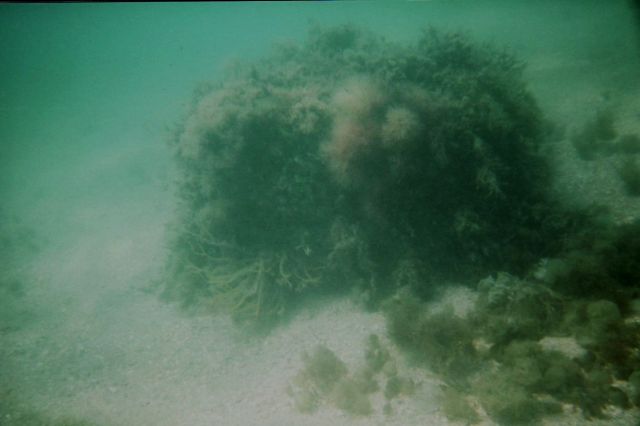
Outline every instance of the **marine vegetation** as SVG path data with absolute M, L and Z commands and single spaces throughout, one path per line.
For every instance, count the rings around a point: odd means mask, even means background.
M 303 354 L 304 367 L 295 377 L 288 393 L 294 398 L 295 406 L 299 411 L 307 413 L 315 411 L 322 399 L 329 396 L 337 384 L 347 373 L 347 367 L 335 354 L 335 353 L 323 345 L 319 345 L 314 350 L 312 354 Z
M 315 411 L 323 404 L 328 403 L 353 416 L 365 416 L 373 413 L 373 407 L 370 400 L 370 396 L 382 390 L 379 381 L 386 381 L 383 392 L 386 402 L 384 411 L 389 415 L 391 411 L 391 401 L 401 396 L 413 394 L 418 385 L 410 379 L 400 376 L 395 368 L 393 359 L 386 348 L 382 345 L 377 335 L 370 335 L 366 343 L 364 363 L 352 373 L 348 371 L 347 366 L 329 349 L 323 345 L 318 345 L 311 354 L 303 353 L 303 359 L 304 367 L 294 377 L 288 388 L 288 393 L 293 399 L 296 409 L 303 413 L 311 413 Z
M 587 297 L 595 299 L 611 299 L 626 311 L 628 302 L 640 296 L 638 285 L 640 281 L 640 220 L 629 223 L 613 226 L 604 223 L 587 228 L 567 241 L 564 255 L 546 262 L 544 274 L 548 285 L 569 296 L 578 297 Z
M 462 387 L 467 383 L 468 376 L 480 366 L 480 361 L 473 342 L 474 330 L 466 319 L 461 318 L 454 314 L 451 307 L 440 312 L 432 313 L 425 309 L 420 301 L 406 292 L 401 292 L 398 296 L 385 303 L 384 308 L 387 315 L 389 335 L 399 346 L 407 351 L 417 362 L 421 363 L 442 375 L 448 382 L 457 384 Z
M 523 65 L 508 51 L 475 43 L 462 34 L 425 30 L 417 41 L 401 45 L 349 25 L 312 29 L 303 44 L 282 44 L 258 61 L 238 64 L 220 81 L 199 87 L 190 112 L 177 128 L 172 143 L 178 169 L 179 210 L 172 228 L 165 295 L 188 306 L 228 313 L 241 325 L 267 327 L 291 314 L 305 297 L 357 288 L 371 306 L 383 306 L 390 339 L 420 364 L 442 377 L 444 410 L 452 419 L 476 422 L 485 413 L 502 424 L 533 423 L 570 405 L 588 417 L 604 417 L 612 404 L 624 408 L 639 404 L 640 328 L 632 315 L 640 297 L 640 225 L 608 226 L 591 213 L 571 211 L 550 195 L 551 175 L 544 148 L 551 128 L 522 78 Z M 303 358 L 304 366 L 292 382 L 290 392 L 299 411 L 312 412 L 327 403 L 358 417 L 373 412 L 370 396 L 381 391 L 386 398 L 385 413 L 392 413 L 391 400 L 414 391 L 416 384 L 397 375 L 393 361 L 377 337 L 369 339 L 364 366 L 351 372 L 331 350 L 321 346 Z M 603 110 L 572 138 L 579 155 L 587 161 L 605 155 L 636 155 L 639 144 L 633 135 L 618 136 L 613 113 Z M 471 286 L 478 283 L 476 309 L 462 317 L 451 308 L 432 312 L 425 300 L 438 294 L 438 284 L 456 282 Z M 580 348 L 578 356 L 545 346 L 545 338 L 562 338 Z M 627 165 L 620 173 L 632 184 L 636 171 Z
M 559 294 L 546 287 L 534 284 L 505 273 L 499 273 L 494 277 L 489 277 L 480 281 L 478 285 L 480 296 L 476 306 L 475 316 L 485 326 L 483 333 L 485 338 L 497 345 L 505 345 L 516 339 L 539 339 L 547 335 L 563 319 L 564 300 Z
M 179 169 L 177 186 L 181 204 L 173 227 L 166 295 L 189 306 L 206 306 L 229 313 L 241 323 L 266 325 L 286 316 L 306 293 L 334 291 L 357 286 L 377 301 L 406 282 L 420 294 L 428 294 L 433 283 L 456 278 L 471 283 L 495 270 L 523 272 L 542 255 L 550 256 L 559 248 L 555 238 L 576 225 L 572 217 L 546 195 L 550 174 L 542 150 L 548 125 L 522 79 L 523 65 L 508 51 L 474 43 L 462 34 L 426 30 L 415 43 L 397 44 L 349 25 L 330 28 L 313 28 L 304 44 L 283 44 L 259 61 L 236 65 L 223 80 L 198 88 L 190 112 L 176 130 L 172 144 Z
M 582 412 L 585 418 L 606 417 L 607 408 L 614 405 L 626 410 L 638 402 L 637 384 L 640 367 L 640 323 L 636 320 L 639 312 L 628 303 L 621 308 L 615 301 L 599 298 L 604 293 L 589 294 L 587 287 L 580 298 L 561 292 L 561 284 L 567 275 L 555 275 L 553 288 L 535 278 L 524 279 L 503 273 L 480 281 L 474 309 L 465 316 L 456 315 L 451 309 L 434 310 L 404 289 L 384 304 L 390 338 L 415 359 L 443 379 L 445 383 L 441 399 L 444 412 L 450 419 L 473 423 L 481 420 L 476 404 L 498 423 L 507 425 L 536 423 L 545 416 L 561 413 L 563 404 L 569 404 Z M 549 338 L 565 342 L 558 346 L 548 345 Z M 637 260 L 639 251 L 624 254 Z M 630 298 L 637 290 L 637 284 L 635 290 L 629 289 L 625 294 Z M 568 351 L 566 347 L 578 347 L 578 351 Z

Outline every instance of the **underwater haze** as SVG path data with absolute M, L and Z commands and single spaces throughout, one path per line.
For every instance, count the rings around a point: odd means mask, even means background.
M 0 4 L 0 421 L 0 425 L 450 425 L 458 424 L 637 425 L 640 412 L 640 8 L 632 1 L 444 1 L 47 4 Z

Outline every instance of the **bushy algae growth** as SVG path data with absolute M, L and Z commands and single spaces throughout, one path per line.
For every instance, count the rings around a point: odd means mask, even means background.
M 395 44 L 358 28 L 346 25 L 332 28 L 313 28 L 304 44 L 281 44 L 260 61 L 236 65 L 222 81 L 199 87 L 188 115 L 176 131 L 173 146 L 179 171 L 180 208 L 173 227 L 166 296 L 229 313 L 241 324 L 267 326 L 290 312 L 305 295 L 357 287 L 374 303 L 398 292 L 385 306 L 390 337 L 416 360 L 442 376 L 449 390 L 443 394 L 445 409 L 453 418 L 477 421 L 476 405 L 504 425 L 531 422 L 558 411 L 562 404 L 572 404 L 588 417 L 603 416 L 608 405 L 638 404 L 639 326 L 631 320 L 632 301 L 639 299 L 640 249 L 639 225 L 599 226 L 592 214 L 570 212 L 549 196 L 550 168 L 542 152 L 549 128 L 522 78 L 522 64 L 508 52 L 472 42 L 463 35 L 427 30 L 412 44 Z M 412 391 L 412 383 L 397 376 L 385 350 L 373 338 L 368 344 L 365 366 L 353 373 L 326 347 L 309 354 L 291 392 L 300 411 L 310 412 L 326 401 L 357 416 L 372 412 L 369 394 L 382 391 L 388 400 Z M 584 160 L 604 155 L 637 155 L 639 143 L 635 135 L 618 136 L 613 113 L 601 112 L 572 139 Z M 462 318 L 451 309 L 430 312 L 423 300 L 436 294 L 435 285 L 453 281 L 471 284 L 491 274 L 478 285 L 479 298 L 474 311 Z M 586 354 L 576 357 L 544 348 L 540 342 L 549 336 L 572 339 Z M 630 160 L 619 171 L 630 192 L 634 192 L 637 170 Z M 617 385 L 617 380 L 630 384 L 626 390 Z
M 534 423 L 546 416 L 561 413 L 563 404 L 569 404 L 582 412 L 585 418 L 606 417 L 607 407 L 616 406 L 625 410 L 637 404 L 637 384 L 640 365 L 640 325 L 634 312 L 625 315 L 617 303 L 585 292 L 580 299 L 560 292 L 561 282 L 556 282 L 567 275 L 555 275 L 552 289 L 542 282 L 524 279 L 503 273 L 480 281 L 478 288 L 479 296 L 472 311 L 464 317 L 456 316 L 450 308 L 431 313 L 427 305 L 405 290 L 385 303 L 389 336 L 419 362 L 439 375 L 446 383 L 441 399 L 443 410 L 449 418 L 473 423 L 481 420 L 471 401 L 477 402 L 490 417 L 504 425 Z M 542 345 L 547 335 L 571 340 L 582 349 L 578 352 L 562 351 Z M 635 259 L 639 252 L 626 254 Z M 626 287 L 628 297 L 635 291 Z
M 296 388 L 291 388 L 289 393 L 294 399 L 296 408 L 302 412 L 311 412 L 315 411 L 322 400 L 330 395 L 337 384 L 347 373 L 347 367 L 335 354 L 335 353 L 323 345 L 319 345 L 314 350 L 312 354 L 303 353 L 304 368 L 298 373 L 294 379 L 293 384 Z
M 614 226 L 605 224 L 588 228 L 568 241 L 566 252 L 560 257 L 547 264 L 545 273 L 546 279 L 549 285 L 566 295 L 579 298 L 610 299 L 627 311 L 628 302 L 638 297 L 637 285 L 640 280 L 640 220 L 635 222 Z
M 405 293 L 401 293 L 398 297 L 394 298 L 385 304 L 388 321 L 389 336 L 420 362 L 441 374 L 449 381 L 463 386 L 466 381 L 468 375 L 479 367 L 477 354 L 473 342 L 474 332 L 468 321 L 455 315 L 451 308 L 435 313 L 429 313 L 417 299 Z
M 181 207 L 174 228 L 167 294 L 189 304 L 201 302 L 230 313 L 244 323 L 266 324 L 284 315 L 303 294 L 357 285 L 378 297 L 404 281 L 427 293 L 436 278 L 473 280 L 494 270 L 522 271 L 541 255 L 553 250 L 555 241 L 546 237 L 565 231 L 568 222 L 546 195 L 550 173 L 540 150 L 545 137 L 544 119 L 521 77 L 522 65 L 509 53 L 474 43 L 462 35 L 427 30 L 416 42 L 404 45 L 394 44 L 363 30 L 346 25 L 327 29 L 313 28 L 303 45 L 283 44 L 260 61 L 237 65 L 222 82 L 202 86 L 196 93 L 191 111 L 176 132 L 173 147 L 180 168 L 178 185 Z
M 376 392 L 382 391 L 386 401 L 386 412 L 390 413 L 392 400 L 403 395 L 412 395 L 418 385 L 413 380 L 400 376 L 394 366 L 394 361 L 389 352 L 381 343 L 377 335 L 371 335 L 366 342 L 364 364 L 358 367 L 354 372 L 350 373 L 345 365 L 330 349 L 322 345 L 317 346 L 311 354 L 303 354 L 304 367 L 293 379 L 288 389 L 288 393 L 293 399 L 296 408 L 303 413 L 311 413 L 317 410 L 320 405 L 328 403 L 351 415 L 358 416 L 365 416 L 373 413 L 374 409 L 369 397 Z M 386 381 L 384 389 L 379 386 L 381 381 Z
M 550 289 L 504 273 L 500 273 L 493 277 L 489 277 L 480 281 L 478 285 L 480 295 L 476 309 L 476 316 L 485 326 L 483 336 L 496 344 L 505 344 L 517 338 L 539 339 L 545 336 L 562 320 L 564 301 L 560 295 Z

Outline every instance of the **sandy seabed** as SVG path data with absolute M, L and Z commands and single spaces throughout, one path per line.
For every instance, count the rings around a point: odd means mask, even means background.
M 413 367 L 386 340 L 385 323 L 381 314 L 365 312 L 348 298 L 320 300 L 297 313 L 294 318 L 265 337 L 247 339 L 224 317 L 190 316 L 146 291 L 150 277 L 162 270 L 164 230 L 168 209 L 156 208 L 156 218 L 150 221 L 143 204 L 163 207 L 162 202 L 142 197 L 131 197 L 130 209 L 124 214 L 110 216 L 110 220 L 97 220 L 108 206 L 76 211 L 77 221 L 84 221 L 83 231 L 41 254 L 33 269 L 35 283 L 27 296 L 36 315 L 24 328 L 5 335 L 1 353 L 4 366 L 2 380 L 10 382 L 14 393 L 27 401 L 30 407 L 52 419 L 71 418 L 102 425 L 450 425 L 441 410 L 438 397 L 442 382 L 425 370 Z M 378 391 L 371 399 L 375 414 L 367 417 L 351 416 L 326 403 L 313 414 L 299 413 L 287 391 L 287 386 L 302 366 L 302 354 L 321 343 L 334 351 L 352 370 L 362 363 L 366 338 L 371 332 L 379 335 L 391 350 L 401 376 L 412 378 L 420 384 L 415 394 L 392 400 L 392 415 L 383 414 L 384 397 Z M 469 290 L 452 289 L 444 298 L 462 309 L 474 296 Z M 577 414 L 545 419 L 545 424 L 570 425 L 584 424 L 584 419 Z M 635 425 L 632 412 L 594 424 Z M 5 417 L 6 424 L 21 424 Z

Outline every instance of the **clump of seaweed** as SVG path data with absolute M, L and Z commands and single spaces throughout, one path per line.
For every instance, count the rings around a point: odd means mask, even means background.
M 319 267 L 307 263 L 293 253 L 275 253 L 269 252 L 255 256 L 242 255 L 242 249 L 229 244 L 219 243 L 212 239 L 197 238 L 193 236 L 189 242 L 190 261 L 183 261 L 181 275 L 197 284 L 196 290 L 203 293 L 199 297 L 206 296 L 201 304 L 205 308 L 230 314 L 236 323 L 253 327 L 269 325 L 269 321 L 283 317 L 289 298 L 308 287 L 316 285 L 320 279 Z
M 540 339 L 556 326 L 562 318 L 564 305 L 563 299 L 556 293 L 544 286 L 534 284 L 505 273 L 500 273 L 495 277 L 489 277 L 479 282 L 478 289 L 480 294 L 476 307 L 475 316 L 484 326 L 484 337 L 495 344 L 504 345 L 515 339 Z
M 391 408 L 391 400 L 400 396 L 413 394 L 417 386 L 413 380 L 400 376 L 395 369 L 393 360 L 388 351 L 381 343 L 377 335 L 371 335 L 367 340 L 365 348 L 364 364 L 353 373 L 349 372 L 346 365 L 329 349 L 322 345 L 317 346 L 311 355 L 303 354 L 304 367 L 294 378 L 288 389 L 288 393 L 294 400 L 296 408 L 303 413 L 315 412 L 322 403 L 330 403 L 348 414 L 356 416 L 366 416 L 372 414 L 374 410 L 370 400 L 371 395 L 381 390 L 378 382 L 386 376 L 386 384 L 384 388 L 384 395 L 387 401 L 386 408 L 387 413 Z
M 231 313 L 242 322 L 264 324 L 287 313 L 309 290 L 340 290 L 347 281 L 366 290 L 372 299 L 381 298 L 397 288 L 396 270 L 412 272 L 401 276 L 423 296 L 437 278 L 473 281 L 495 270 L 522 272 L 540 255 L 549 255 L 556 245 L 551 237 L 567 231 L 564 221 L 548 220 L 566 212 L 546 195 L 550 172 L 541 150 L 546 126 L 539 109 L 522 78 L 522 64 L 509 53 L 474 43 L 463 35 L 428 30 L 414 43 L 401 46 L 349 25 L 328 28 L 313 28 L 305 44 L 280 46 L 273 54 L 253 63 L 240 64 L 218 83 L 199 87 L 189 114 L 176 131 L 173 146 L 179 169 L 178 191 L 182 205 L 177 216 L 165 293 L 189 305 L 206 304 Z
M 451 307 L 435 313 L 430 313 L 420 301 L 405 291 L 385 303 L 385 309 L 390 337 L 402 348 L 409 352 L 414 358 L 442 376 L 449 382 L 463 387 L 469 375 L 477 370 L 480 365 L 480 359 L 477 354 L 473 341 L 474 336 L 473 329 L 468 319 L 455 315 Z
M 575 302 L 567 313 L 566 320 L 567 326 L 576 337 L 580 344 L 590 351 L 592 365 L 606 365 L 611 374 L 619 379 L 627 380 L 634 371 L 640 368 L 640 349 L 638 344 L 640 337 L 640 325 L 632 321 L 625 321 L 617 304 L 608 300 L 596 300 L 589 302 Z
M 640 279 L 640 221 L 635 221 L 630 223 L 617 226 L 605 225 L 590 228 L 568 240 L 565 253 L 562 257 L 549 264 L 549 276 L 548 285 L 564 295 L 580 298 L 599 299 L 608 299 L 613 301 L 625 310 L 628 301 L 637 297 L 636 285 Z
M 318 345 L 311 355 L 304 353 L 303 356 L 304 367 L 295 377 L 293 381 L 294 388 L 289 388 L 289 394 L 293 397 L 297 409 L 302 412 L 307 413 L 315 411 L 318 407 L 319 403 L 330 394 L 338 383 L 347 373 L 347 367 L 335 354 L 335 353 L 323 345 Z
M 519 424 L 529 424 L 536 423 L 542 416 L 562 412 L 559 404 L 555 402 L 542 400 L 532 396 L 530 392 L 524 387 L 510 379 L 504 372 L 497 372 L 481 376 L 474 388 L 480 402 L 487 413 L 500 424 L 508 425 Z
M 640 367 L 640 326 L 631 316 L 636 314 L 630 306 L 622 310 L 617 303 L 609 299 L 598 299 L 585 291 L 580 299 L 561 293 L 561 281 L 567 274 L 554 272 L 545 275 L 545 280 L 533 281 L 502 273 L 481 281 L 478 286 L 478 297 L 473 310 L 464 317 L 458 317 L 446 308 L 435 312 L 426 304 L 404 289 L 384 304 L 389 335 L 396 344 L 441 377 L 445 384 L 441 398 L 445 414 L 452 420 L 462 420 L 471 423 L 478 421 L 480 414 L 475 405 L 479 404 L 488 415 L 501 424 L 523 424 L 536 423 L 546 416 L 561 413 L 563 404 L 569 404 L 582 412 L 585 418 L 605 418 L 609 406 L 627 409 L 637 402 L 637 384 Z M 565 352 L 542 343 L 549 335 L 572 342 L 581 350 Z M 597 256 L 612 256 L 602 265 L 610 265 L 618 255 L 617 251 L 604 250 Z M 615 285 L 616 279 L 635 280 L 635 275 L 627 276 L 620 267 L 618 278 L 609 278 Z M 626 229 L 628 247 L 633 247 L 629 233 Z M 629 382 L 629 386 L 618 386 L 615 381 Z M 539 272 L 532 277 L 543 277 Z M 632 259 L 636 254 L 627 253 Z
M 587 359 L 574 360 L 557 351 L 544 351 L 537 343 L 529 342 L 515 342 L 497 356 L 501 363 L 501 373 L 513 383 L 521 386 L 526 393 L 552 396 L 554 400 L 571 404 L 580 409 L 586 418 L 597 417 L 601 418 L 605 417 L 605 407 L 609 405 L 615 405 L 621 408 L 629 408 L 629 399 L 625 392 L 620 388 L 613 386 L 612 372 L 608 370 L 607 364 L 603 363 L 590 364 Z

